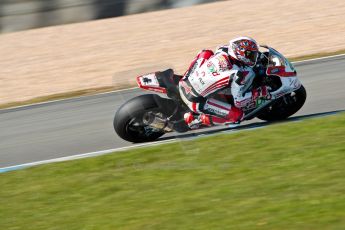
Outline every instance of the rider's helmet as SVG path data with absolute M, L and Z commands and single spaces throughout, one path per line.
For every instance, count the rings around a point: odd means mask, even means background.
M 228 52 L 230 56 L 246 65 L 251 66 L 251 67 L 255 66 L 258 57 L 259 51 L 259 50 L 257 42 L 253 39 L 249 37 L 239 37 L 230 41 Z

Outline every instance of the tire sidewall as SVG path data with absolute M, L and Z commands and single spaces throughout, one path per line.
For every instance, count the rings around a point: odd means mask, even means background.
M 148 136 L 137 136 L 134 132 L 130 132 L 127 128 L 129 121 L 134 118 L 141 118 L 146 112 L 151 111 L 157 111 L 164 112 L 162 106 L 164 99 L 154 94 L 149 94 L 145 95 L 141 95 L 130 100 L 121 106 L 117 111 L 115 115 L 113 124 L 115 132 L 124 140 L 137 143 L 142 142 L 146 142 L 155 140 L 164 134 L 164 132 L 154 132 Z

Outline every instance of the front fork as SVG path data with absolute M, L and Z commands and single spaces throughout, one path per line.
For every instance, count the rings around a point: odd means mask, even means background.
M 272 99 L 270 100 L 264 100 L 258 99 L 260 100 L 256 102 L 256 108 L 252 110 L 244 116 L 243 120 L 249 120 L 255 117 L 260 111 L 269 106 L 271 106 L 277 102 L 277 99 L 282 97 L 290 93 L 290 94 L 294 94 L 294 91 L 298 90 L 301 86 L 302 85 L 298 78 L 296 77 L 279 77 L 279 78 L 281 82 L 281 86 L 277 89 L 275 91 L 271 92 Z

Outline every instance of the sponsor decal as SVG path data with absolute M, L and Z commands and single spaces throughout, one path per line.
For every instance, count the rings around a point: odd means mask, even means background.
M 215 76 L 219 75 L 218 71 L 217 71 L 216 67 L 212 62 L 208 62 L 207 66 L 212 75 Z
M 256 108 L 256 103 L 257 102 L 253 101 L 251 102 L 247 105 L 244 107 L 241 108 L 245 111 L 246 111 Z
M 207 103 L 204 108 L 204 109 L 210 113 L 217 114 L 215 115 L 223 116 L 223 117 L 227 116 L 227 111 L 222 110 L 216 107 L 208 105 Z
M 225 71 L 229 69 L 230 69 L 228 62 L 225 58 L 224 56 L 219 56 L 218 59 L 218 63 L 220 71 Z
M 146 89 L 153 91 L 161 93 L 166 93 L 164 89 L 160 88 L 155 88 L 149 87 Z
M 261 98 L 258 98 L 256 101 L 256 107 L 258 107 L 265 103 L 266 100 Z
M 143 77 L 143 83 L 146 85 L 152 82 L 152 80 L 146 77 Z
M 142 75 L 144 76 L 140 77 L 140 82 L 141 80 L 142 85 L 149 86 L 159 86 L 159 83 L 156 77 L 155 73 L 151 73 L 153 74 Z
M 288 88 L 287 88 L 285 89 L 284 89 L 276 95 L 275 94 L 275 98 L 278 98 L 287 94 L 293 91 L 294 90 L 292 90 Z
M 279 69 L 277 68 L 275 68 L 271 70 L 271 73 L 274 74 L 279 72 Z
M 251 98 L 247 98 L 249 99 L 245 99 L 241 101 L 236 101 L 235 103 L 237 107 L 243 107 L 250 103 L 252 100 Z
M 300 87 L 301 85 L 300 81 L 297 79 L 291 79 L 290 82 L 290 87 L 293 87 L 291 88 L 296 89 Z

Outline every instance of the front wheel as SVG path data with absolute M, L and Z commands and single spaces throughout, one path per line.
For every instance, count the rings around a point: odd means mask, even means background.
M 285 95 L 277 100 L 273 105 L 266 108 L 257 116 L 259 119 L 267 121 L 272 121 L 283 120 L 291 116 L 297 112 L 304 104 L 307 96 L 306 91 L 303 85 L 298 89 L 290 94 Z
M 143 123 L 143 117 L 146 113 L 150 111 L 161 112 L 163 109 L 162 103 L 164 103 L 166 99 L 161 98 L 157 95 L 151 94 L 147 94 L 136 97 L 130 100 L 123 105 L 119 108 L 115 115 L 113 124 L 116 133 L 123 139 L 127 141 L 136 143 L 154 141 L 160 137 L 165 133 L 162 131 L 158 131 L 148 126 Z

